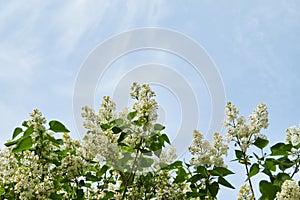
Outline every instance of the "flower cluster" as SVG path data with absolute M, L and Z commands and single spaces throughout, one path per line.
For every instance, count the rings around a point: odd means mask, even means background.
M 290 126 L 292 127 L 287 128 L 286 133 L 286 142 L 291 145 L 292 145 L 291 151 L 289 153 L 291 156 L 291 158 L 295 158 L 297 160 L 295 161 L 300 161 L 300 128 L 299 128 L 295 126 Z
M 88 160 L 92 160 L 100 163 L 106 161 L 110 162 L 111 161 L 115 161 L 120 159 L 120 150 L 116 144 L 115 144 L 118 138 L 116 134 L 113 134 L 113 130 L 101 128 L 106 125 L 110 122 L 116 119 L 115 110 L 116 106 L 109 96 L 104 96 L 104 97 L 97 115 L 94 110 L 86 106 L 83 109 L 82 117 L 85 119 L 84 126 L 88 131 L 86 135 L 82 144 L 81 152 L 83 157 Z
M 132 88 L 131 97 L 137 101 L 138 102 L 134 103 L 133 108 L 137 113 L 136 118 L 142 123 L 146 125 L 155 122 L 157 118 L 157 103 L 154 98 L 155 97 L 155 93 L 150 89 L 149 85 L 144 84 L 140 85 L 135 82 L 134 81 Z
M 287 142 L 293 145 L 294 146 L 296 146 L 300 144 L 300 128 L 299 128 L 295 126 L 292 126 L 288 128 L 287 127 L 286 134 L 287 132 L 286 137 L 286 142 Z
M 131 97 L 136 101 L 133 105 L 132 109 L 126 108 L 121 113 L 116 113 L 116 106 L 109 96 L 104 97 L 99 110 L 97 114 L 93 109 L 86 106 L 83 109 L 82 117 L 85 119 L 84 126 L 88 131 L 83 142 L 81 151 L 84 158 L 88 160 L 92 160 L 99 163 L 112 165 L 119 169 L 127 169 L 125 164 L 122 162 L 125 158 L 130 166 L 135 160 L 137 160 L 135 164 L 140 160 L 146 159 L 150 156 L 142 155 L 141 151 L 136 152 L 134 149 L 138 149 L 146 143 L 146 145 L 153 146 L 152 142 L 153 138 L 157 132 L 157 127 L 163 127 L 156 124 L 157 116 L 157 103 L 154 98 L 156 94 L 150 89 L 149 85 L 133 83 Z M 131 152 L 124 153 L 124 147 L 133 149 Z M 158 145 L 156 151 L 160 149 Z
M 49 199 L 51 193 L 54 192 L 54 187 L 52 179 L 52 175 L 48 174 L 49 165 L 43 165 L 39 161 L 39 157 L 32 152 L 28 151 L 23 152 L 24 157 L 20 161 L 21 166 L 16 169 L 14 176 L 15 180 L 14 181 L 16 184 L 14 188 L 16 194 L 18 194 L 20 199 L 30 199 L 36 196 L 40 199 Z
M 165 165 L 169 165 L 175 161 L 177 157 L 176 150 L 177 149 L 173 146 L 171 146 L 168 148 L 163 149 L 158 159 L 157 160 L 158 165 L 161 164 Z
M 259 104 L 248 118 L 249 120 L 249 124 L 246 124 L 246 119 L 242 116 L 238 116 L 239 112 L 237 108 L 230 102 L 228 102 L 226 108 L 225 114 L 227 118 L 224 122 L 224 124 L 226 127 L 227 134 L 226 135 L 227 141 L 233 141 L 237 143 L 244 153 L 251 146 L 258 137 L 265 138 L 260 132 L 262 128 L 268 128 L 268 112 L 265 104 Z
M 30 115 L 31 119 L 27 121 L 27 125 L 29 126 L 33 125 L 34 129 L 35 129 L 35 133 L 39 133 L 37 132 L 42 131 L 45 129 L 44 125 L 45 125 L 47 121 L 46 120 L 42 115 L 42 114 L 38 109 L 34 109 L 32 113 L 30 113 Z
M 187 191 L 186 190 L 185 188 L 188 187 L 189 189 L 189 185 L 184 183 L 172 183 L 172 178 L 169 172 L 167 171 L 161 170 L 158 175 L 157 182 L 157 188 L 158 186 L 157 195 L 157 199 L 160 200 L 168 199 L 172 200 L 181 199 L 185 199 L 186 195 L 185 195 Z
M 43 141 L 41 138 L 45 129 L 44 125 L 46 121 L 39 110 L 35 109 L 30 115 L 31 119 L 23 123 L 28 129 L 23 133 L 30 136 L 18 138 L 18 143 L 10 139 L 7 143 L 9 147 L 1 151 L 0 173 L 1 177 L 0 185 L 6 189 L 6 193 L 10 196 L 17 199 L 31 199 L 37 195 L 37 199 L 49 199 L 51 193 L 54 192 L 54 186 L 52 178 L 53 175 L 50 170 L 53 164 L 46 162 L 46 160 L 54 157 L 50 149 L 51 147 L 48 142 Z M 25 144 L 30 144 L 34 142 L 33 147 L 40 150 L 38 152 L 30 151 L 26 149 L 23 151 L 18 151 L 18 145 L 22 144 L 22 142 Z M 14 133 L 14 137 L 16 137 L 22 132 L 22 128 L 17 128 Z M 8 186 L 12 185 L 12 187 Z
M 67 132 L 69 132 L 64 125 L 57 121 L 49 121 L 50 128 L 46 129 L 46 120 L 39 110 L 35 109 L 30 115 L 31 119 L 27 121 L 23 122 L 23 127 L 17 127 L 13 134 L 13 138 L 6 143 L 7 148 L 1 151 L 0 173 L 1 177 L 0 186 L 0 198 L 5 197 L 5 199 L 54 199 L 61 198 L 69 199 L 75 197 L 71 190 L 76 190 L 76 182 L 86 167 L 86 163 L 80 155 L 81 143 L 77 140 L 73 140 Z M 61 139 L 55 139 L 54 133 L 64 132 Z M 68 187 L 62 187 L 58 184 L 62 181 L 69 184 Z
M 240 189 L 238 196 L 238 200 L 253 200 L 255 199 L 252 193 L 251 194 L 251 190 L 250 186 L 245 184 L 246 185 L 243 185 Z
M 8 187 L 9 184 L 14 182 L 15 177 L 14 176 L 15 172 L 18 167 L 18 160 L 17 160 L 12 152 L 12 148 L 11 147 L 9 148 L 5 148 L 0 150 L 0 184 L 2 188 L 4 187 Z M 13 188 L 9 189 L 12 190 L 13 190 Z
M 297 183 L 293 180 L 285 180 L 281 187 L 281 191 L 276 194 L 276 198 L 279 200 L 296 200 L 300 199 L 300 189 Z
M 219 167 L 223 167 L 227 166 L 224 164 L 223 155 L 227 155 L 228 147 L 227 145 L 223 144 L 223 139 L 221 135 L 217 133 L 214 134 L 214 141 L 212 146 L 209 141 L 204 139 L 203 135 L 198 131 L 196 129 L 194 132 L 192 145 L 189 148 L 189 150 L 193 156 L 193 157 L 190 162 L 193 165 L 197 167 L 198 166 L 208 166 L 206 167 L 214 166 Z

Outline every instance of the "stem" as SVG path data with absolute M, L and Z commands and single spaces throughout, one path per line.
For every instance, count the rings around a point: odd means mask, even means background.
M 246 169 L 246 173 L 247 177 L 249 177 L 248 179 L 248 182 L 250 186 L 251 192 L 254 198 L 254 200 L 255 200 L 255 196 L 253 186 L 251 180 L 251 178 L 249 176 L 249 170 L 247 163 L 247 160 L 244 164 Z M 246 154 L 247 153 L 243 152 L 244 156 L 243 154 L 244 158 L 246 158 Z
M 135 154 L 135 158 L 132 166 L 131 171 L 129 175 L 127 180 L 125 180 L 125 186 L 122 196 L 121 200 L 125 199 L 126 191 L 127 193 L 128 183 L 129 181 L 132 176 L 133 174 L 133 176 L 135 175 L 135 171 L 133 170 L 137 170 L 134 168 L 137 166 L 135 166 L 137 162 L 137 159 L 141 149 L 140 148 L 141 144 L 143 143 L 143 139 L 142 138 L 138 146 L 136 156 Z
M 244 159 L 244 163 L 246 170 L 246 174 L 248 178 L 248 182 L 250 186 L 251 192 L 253 196 L 254 200 L 256 199 L 255 196 L 253 186 L 251 180 L 251 178 L 249 177 L 249 169 L 247 163 L 246 155 L 246 151 L 244 152 L 245 151 L 241 148 L 241 144 L 238 136 L 235 137 L 237 137 L 237 141 L 236 141 L 239 147 L 242 151 Z M 253 134 L 251 134 L 248 139 L 248 143 L 249 142 Z M 235 122 L 233 119 L 233 127 L 236 128 Z
M 297 161 L 295 169 L 291 176 L 292 179 L 293 177 L 299 170 L 299 154 L 297 159 L 296 159 L 298 162 Z

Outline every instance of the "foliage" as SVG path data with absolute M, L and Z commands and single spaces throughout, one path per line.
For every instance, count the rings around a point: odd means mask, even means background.
M 134 83 L 132 87 L 131 97 L 135 101 L 131 109 L 127 108 L 117 114 L 115 104 L 108 96 L 104 97 L 100 108 L 97 113 L 90 108 L 84 106 L 82 115 L 87 132 L 83 140 L 79 141 L 71 138 L 68 129 L 60 121 L 52 120 L 47 124 L 46 120 L 38 110 L 34 110 L 31 114 L 31 119 L 23 122 L 22 127 L 15 128 L 11 139 L 5 143 L 6 148 L 0 150 L 0 199 L 202 199 L 217 199 L 217 195 L 221 187 L 235 188 L 226 178 L 234 173 L 228 169 L 224 162 L 223 157 L 227 155 L 228 147 L 224 140 L 235 143 L 235 161 L 245 166 L 247 184 L 241 187 L 238 199 L 255 199 L 251 178 L 260 174 L 265 174 L 269 179 L 260 181 L 259 187 L 261 194 L 259 199 L 299 199 L 300 195 L 299 188 L 293 179 L 295 175 L 299 170 L 300 150 L 300 128 L 292 127 L 287 130 L 286 143 L 277 143 L 270 148 L 270 154 L 263 153 L 269 142 L 265 136 L 260 133 L 262 129 L 268 127 L 268 113 L 265 104 L 259 105 L 249 117 L 248 125 L 244 117 L 239 117 L 237 108 L 231 103 L 227 103 L 225 125 L 227 129 L 225 139 L 217 132 L 212 143 L 204 139 L 203 135 L 198 131 L 194 131 L 194 140 L 189 148 L 192 158 L 188 164 L 177 159 L 175 148 L 170 145 L 170 140 L 164 132 L 165 127 L 157 122 L 157 103 L 154 99 L 155 95 L 148 85 L 141 85 Z M 248 153 L 251 145 L 261 151 L 261 155 Z
M 269 142 L 265 135 L 260 133 L 261 129 L 268 127 L 268 112 L 265 104 L 260 104 L 248 118 L 250 122 L 247 124 L 244 116 L 238 117 L 239 111 L 233 104 L 229 102 L 226 107 L 226 115 L 227 117 L 224 123 L 227 129 L 227 133 L 226 137 L 229 142 L 234 142 L 236 148 L 235 153 L 236 157 L 235 161 L 245 166 L 246 174 L 246 180 L 249 185 L 242 186 L 238 199 L 255 199 L 253 185 L 251 178 L 260 174 L 267 175 L 268 179 L 259 181 L 259 189 L 261 194 L 259 199 L 262 200 L 276 199 L 281 200 L 293 200 L 300 199 L 300 192 L 299 187 L 293 179 L 295 175 L 299 170 L 300 153 L 300 129 L 296 127 L 287 128 L 286 143 L 278 143 L 270 147 L 270 154 L 265 153 L 265 150 L 269 143 Z M 251 146 L 255 147 L 260 151 L 260 155 L 254 152 L 250 153 L 248 151 Z M 291 188 L 289 190 L 285 188 Z

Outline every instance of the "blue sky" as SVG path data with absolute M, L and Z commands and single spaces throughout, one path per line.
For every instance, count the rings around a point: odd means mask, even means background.
M 0 132 L 1 144 L 10 137 L 14 127 L 20 124 L 34 108 L 39 108 L 47 119 L 58 119 L 66 124 L 72 131 L 76 138 L 72 107 L 74 86 L 82 64 L 93 49 L 107 39 L 122 32 L 145 27 L 157 27 L 171 29 L 186 35 L 202 45 L 216 65 L 224 84 L 227 100 L 235 103 L 243 114 L 247 115 L 260 103 L 266 103 L 268 107 L 270 116 L 270 126 L 265 132 L 272 142 L 283 140 L 286 127 L 300 123 L 300 94 L 299 66 L 300 60 L 300 4 L 297 0 L 285 1 L 230 1 L 211 1 L 205 0 L 180 2 L 162 1 L 48 1 L 32 1 L 24 3 L 20 1 L 0 1 L 0 89 L 1 93 L 0 102 L 1 121 Z M 195 82 L 192 70 L 174 65 L 171 60 L 170 65 L 175 66 L 176 70 L 185 75 L 195 90 L 203 91 L 203 105 L 207 102 L 208 95 L 202 83 Z M 128 59 L 120 62 L 127 63 L 135 57 L 147 63 L 152 52 L 144 54 L 129 55 Z M 209 119 L 203 117 L 198 128 L 205 133 Z M 123 75 L 116 69 L 109 76 L 115 79 Z M 172 96 L 167 95 L 159 98 L 162 103 Z M 101 91 L 96 96 L 96 101 L 100 101 Z M 157 52 L 153 58 L 157 59 Z

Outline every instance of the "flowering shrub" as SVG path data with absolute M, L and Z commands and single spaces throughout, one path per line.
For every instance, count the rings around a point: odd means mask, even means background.
M 261 173 L 267 176 L 269 180 L 261 180 L 259 183 L 259 188 L 261 195 L 259 199 L 298 200 L 300 199 L 300 191 L 299 186 L 300 182 L 296 183 L 293 179 L 295 175 L 299 170 L 300 160 L 300 139 L 300 128 L 294 127 L 287 128 L 286 143 L 277 143 L 270 148 L 270 154 L 268 154 L 264 151 L 269 143 L 266 136 L 260 133 L 261 129 L 268 127 L 268 112 L 265 104 L 260 104 L 248 118 L 249 124 L 246 123 L 246 119 L 242 116 L 239 117 L 239 111 L 231 102 L 227 103 L 225 114 L 227 117 L 224 123 L 226 127 L 226 140 L 229 142 L 233 142 L 236 148 L 235 151 L 236 161 L 245 166 L 246 174 L 246 180 L 248 184 L 242 186 L 239 193 L 238 200 L 250 200 L 255 199 L 253 185 L 251 178 L 257 174 Z M 251 146 L 257 147 L 260 151 L 260 156 L 254 152 L 250 153 L 248 151 Z
M 163 131 L 165 127 L 157 122 L 157 103 L 154 99 L 155 95 L 148 85 L 141 85 L 134 83 L 132 87 L 131 97 L 135 101 L 132 107 L 117 113 L 115 103 L 108 97 L 104 97 L 99 112 L 84 106 L 82 115 L 87 132 L 82 141 L 72 139 L 69 134 L 69 130 L 61 123 L 55 120 L 51 121 L 47 124 L 46 120 L 38 110 L 34 110 L 30 115 L 31 119 L 23 122 L 22 127 L 17 127 L 14 131 L 11 139 L 5 143 L 5 148 L 0 151 L 0 199 L 202 199 L 216 199 L 221 186 L 234 189 L 231 183 L 226 180 L 226 176 L 234 174 L 226 166 L 223 159 L 227 154 L 228 148 L 227 142 L 233 142 L 235 146 L 235 161 L 245 166 L 247 184 L 241 186 L 238 199 L 256 199 L 251 178 L 260 173 L 266 174 L 269 179 L 260 181 L 259 186 L 261 194 L 259 199 L 300 199 L 300 193 L 299 186 L 293 179 L 299 168 L 300 150 L 300 129 L 296 127 L 287 128 L 286 143 L 278 143 L 271 147 L 269 155 L 263 152 L 269 142 L 266 137 L 259 132 L 263 129 L 268 127 L 268 113 L 265 104 L 259 105 L 249 117 L 247 123 L 245 117 L 239 117 L 238 109 L 231 103 L 227 104 L 225 113 L 227 117 L 224 123 L 227 129 L 224 139 L 219 133 L 215 133 L 213 142 L 206 141 L 200 131 L 194 130 L 194 138 L 189 150 L 192 155 L 191 161 L 186 163 L 177 159 L 175 148 L 171 146 L 169 138 Z M 261 155 L 248 152 L 252 145 L 261 150 Z

